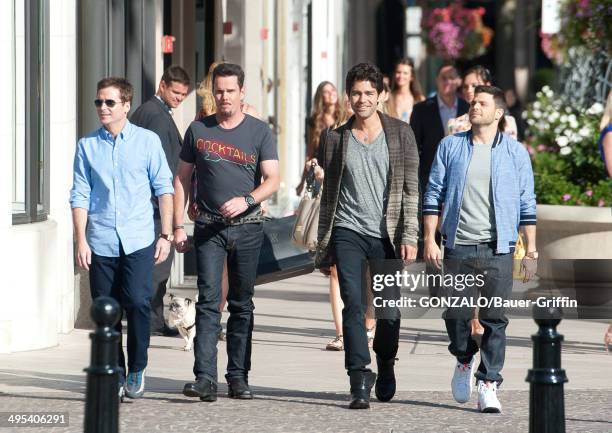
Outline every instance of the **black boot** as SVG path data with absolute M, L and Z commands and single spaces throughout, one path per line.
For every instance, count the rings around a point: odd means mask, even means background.
M 375 386 L 375 394 L 378 400 L 382 402 L 387 402 L 392 399 L 396 391 L 396 382 L 394 372 L 395 359 L 393 358 L 389 360 L 383 360 L 376 356 L 376 358 L 378 369 L 378 373 Z
M 363 371 L 353 371 L 349 373 L 350 379 L 350 387 L 351 401 L 349 405 L 349 409 L 368 409 L 370 406 L 370 393 L 376 379 L 376 374 L 370 371 L 365 372 Z
M 228 397 L 236 399 L 253 399 L 253 395 L 251 390 L 246 379 L 242 378 L 232 378 L 228 380 Z
M 201 401 L 212 402 L 217 400 L 217 384 L 205 378 L 199 378 L 195 383 L 191 383 L 185 384 L 183 391 L 183 395 L 190 397 L 199 397 Z

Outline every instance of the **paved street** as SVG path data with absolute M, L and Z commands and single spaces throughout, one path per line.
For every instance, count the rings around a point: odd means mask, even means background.
M 263 432 L 528 432 L 528 384 L 524 380 L 532 360 L 530 335 L 536 331 L 533 320 L 514 320 L 510 323 L 504 383 L 499 395 L 505 411 L 500 415 L 484 415 L 477 412 L 475 393 L 470 403 L 460 405 L 453 401 L 450 390 L 453 362 L 446 349 L 447 341 L 442 320 L 432 318 L 403 320 L 397 373 L 398 377 L 398 393 L 391 403 L 379 403 L 374 399 L 370 411 L 347 411 L 348 379 L 343 370 L 343 353 L 323 351 L 325 343 L 334 335 L 325 278 L 315 274 L 256 288 L 256 315 L 251 382 L 257 397 L 252 401 L 235 401 L 225 397 L 226 387 L 221 383 L 219 400 L 211 404 L 184 397 L 180 392 L 184 383 L 191 380 L 193 354 L 182 351 L 182 338 L 152 337 L 147 374 L 147 392 L 144 399 L 125 403 L 120 408 L 121 432 L 177 432 L 192 431 Z M 0 355 L 0 411 L 69 411 L 70 427 L 56 429 L 0 428 L 1 432 L 82 432 L 84 406 L 85 376 L 83 369 L 90 361 L 88 330 L 76 330 L 60 339 L 60 346 L 38 351 Z M 568 376 L 565 401 L 568 432 L 612 432 L 612 379 L 612 355 L 608 355 L 601 344 L 605 326 L 603 322 L 575 321 L 565 320 L 558 329 L 565 337 L 562 362 Z M 223 343 L 219 343 L 219 367 L 222 372 L 226 361 Z M 184 289 L 179 293 L 193 295 L 196 291 Z

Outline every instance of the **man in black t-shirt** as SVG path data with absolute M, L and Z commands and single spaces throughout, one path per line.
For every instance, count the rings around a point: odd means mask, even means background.
M 175 200 L 174 233 L 177 252 L 185 252 L 187 237 L 183 227 L 184 211 L 192 173 L 195 167 L 197 182 L 197 203 L 199 211 L 194 232 L 198 278 L 198 300 L 196 304 L 196 327 L 194 372 L 197 382 L 185 384 L 183 395 L 199 398 L 203 401 L 215 401 L 217 397 L 217 336 L 221 330 L 219 305 L 221 300 L 221 279 L 226 258 L 229 278 L 227 337 L 228 364 L 226 376 L 230 398 L 249 399 L 253 397 L 248 384 L 250 365 L 254 305 L 252 299 L 260 250 L 263 240 L 263 221 L 259 204 L 278 190 L 280 181 L 278 158 L 275 142 L 267 124 L 241 112 L 241 102 L 244 97 L 244 71 L 236 64 L 222 63 L 213 71 L 213 89 L 217 110 L 215 114 L 193 122 L 186 133 L 175 178 Z

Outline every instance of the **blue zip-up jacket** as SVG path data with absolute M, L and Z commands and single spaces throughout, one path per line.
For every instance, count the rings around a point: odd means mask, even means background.
M 536 203 L 534 189 L 534 181 L 530 157 L 524 146 L 507 135 L 498 132 L 492 147 L 491 160 L 492 193 L 497 235 L 497 245 L 496 252 L 500 254 L 513 252 L 518 236 L 519 225 L 536 225 Z M 423 215 L 442 215 L 441 231 L 445 246 L 450 249 L 454 248 L 457 229 L 467 173 L 473 152 L 472 133 L 468 131 L 445 137 L 440 143 L 431 170 L 428 184 L 423 201 Z

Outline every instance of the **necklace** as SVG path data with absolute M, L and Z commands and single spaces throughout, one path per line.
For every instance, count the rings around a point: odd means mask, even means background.
M 372 132 L 373 131 L 370 131 L 370 135 L 367 130 L 363 130 L 352 129 L 352 133 L 355 138 L 364 143 L 370 143 L 379 135 L 382 130 L 382 128 L 377 128 L 377 130 Z M 363 138 L 360 138 L 358 134 L 363 133 Z M 370 140 L 370 136 L 372 137 Z

